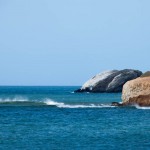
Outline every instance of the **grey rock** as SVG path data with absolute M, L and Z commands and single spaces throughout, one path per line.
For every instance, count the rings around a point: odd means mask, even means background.
M 146 77 L 150 77 L 150 71 L 148 71 L 146 72 L 140 76 L 141 78 Z
M 98 74 L 92 78 L 90 79 L 86 82 L 84 84 L 81 88 L 75 91 L 76 92 L 94 92 L 92 93 L 101 92 L 121 92 L 124 84 L 128 81 L 136 78 L 141 76 L 142 74 L 142 72 L 137 70 L 129 69 L 125 69 L 123 70 L 119 70 L 121 71 L 116 70 L 101 72 L 103 73 Z

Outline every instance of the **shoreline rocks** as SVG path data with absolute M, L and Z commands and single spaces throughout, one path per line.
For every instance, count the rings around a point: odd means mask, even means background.
M 128 81 L 134 79 L 135 79 L 142 75 L 142 72 L 138 70 L 129 69 L 126 69 L 122 70 L 119 71 L 117 70 L 106 71 L 96 75 L 92 78 L 90 79 L 86 82 L 84 84 L 80 89 L 78 89 L 75 91 L 73 92 L 85 92 L 100 93 L 105 92 L 109 93 L 116 92 L 121 92 L 124 84 Z
M 125 106 L 121 103 L 117 102 L 113 102 L 112 101 L 111 106 Z
M 140 106 L 150 106 L 150 75 L 148 72 L 144 74 L 140 77 L 136 79 L 129 81 L 123 86 L 122 99 L 123 105 L 132 105 L 136 104 Z

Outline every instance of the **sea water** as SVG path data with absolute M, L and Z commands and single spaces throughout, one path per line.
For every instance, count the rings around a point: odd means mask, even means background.
M 0 88 L 0 150 L 7 149 L 27 149 L 31 150 L 42 149 L 49 149 L 76 150 L 80 149 L 91 150 L 98 150 L 100 149 L 105 150 L 112 149 L 116 150 L 139 149 L 150 149 L 150 111 L 149 107 L 141 107 L 137 106 L 129 107 L 117 107 L 111 106 L 111 102 L 121 102 L 121 93 L 100 93 L 102 94 L 94 93 L 74 93 L 73 91 L 80 87 L 58 87 L 54 86 L 48 87 L 42 87 L 38 86 L 34 87 L 5 86 Z

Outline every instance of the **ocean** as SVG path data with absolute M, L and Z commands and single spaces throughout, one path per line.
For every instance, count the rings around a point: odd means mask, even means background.
M 121 93 L 74 93 L 73 91 L 79 88 L 74 86 L 9 86 L 1 86 L 0 89 L 0 150 L 14 150 L 18 149 L 31 150 L 78 150 L 116 150 L 139 150 L 150 150 L 150 108 L 134 106 L 130 107 L 117 107 L 111 106 L 111 102 L 121 102 Z

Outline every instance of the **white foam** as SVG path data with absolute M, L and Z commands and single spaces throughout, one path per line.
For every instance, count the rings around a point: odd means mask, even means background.
M 63 104 L 65 105 L 60 105 L 57 107 L 62 108 L 105 108 L 114 107 L 116 106 L 104 105 L 96 105 L 92 104 L 88 105 L 71 105 Z
M 150 109 L 150 107 L 144 107 L 137 105 L 134 106 L 138 109 L 145 109 L 143 110 L 147 109 Z
M 46 100 L 44 103 L 47 105 L 54 106 L 61 108 L 103 108 L 116 107 L 114 106 L 101 104 L 99 105 L 91 104 L 87 105 L 81 104 L 77 104 L 73 105 L 72 103 L 72 105 L 63 103 L 61 102 L 56 102 L 52 100 L 48 99 L 50 100 Z
M 7 98 L 5 99 L 0 99 L 0 103 L 13 102 L 25 102 L 29 100 L 22 98 L 16 98 L 10 99 L 12 98 Z
M 64 103 L 56 102 L 50 99 L 48 99 L 44 101 L 45 104 L 54 106 L 63 105 L 64 105 Z

